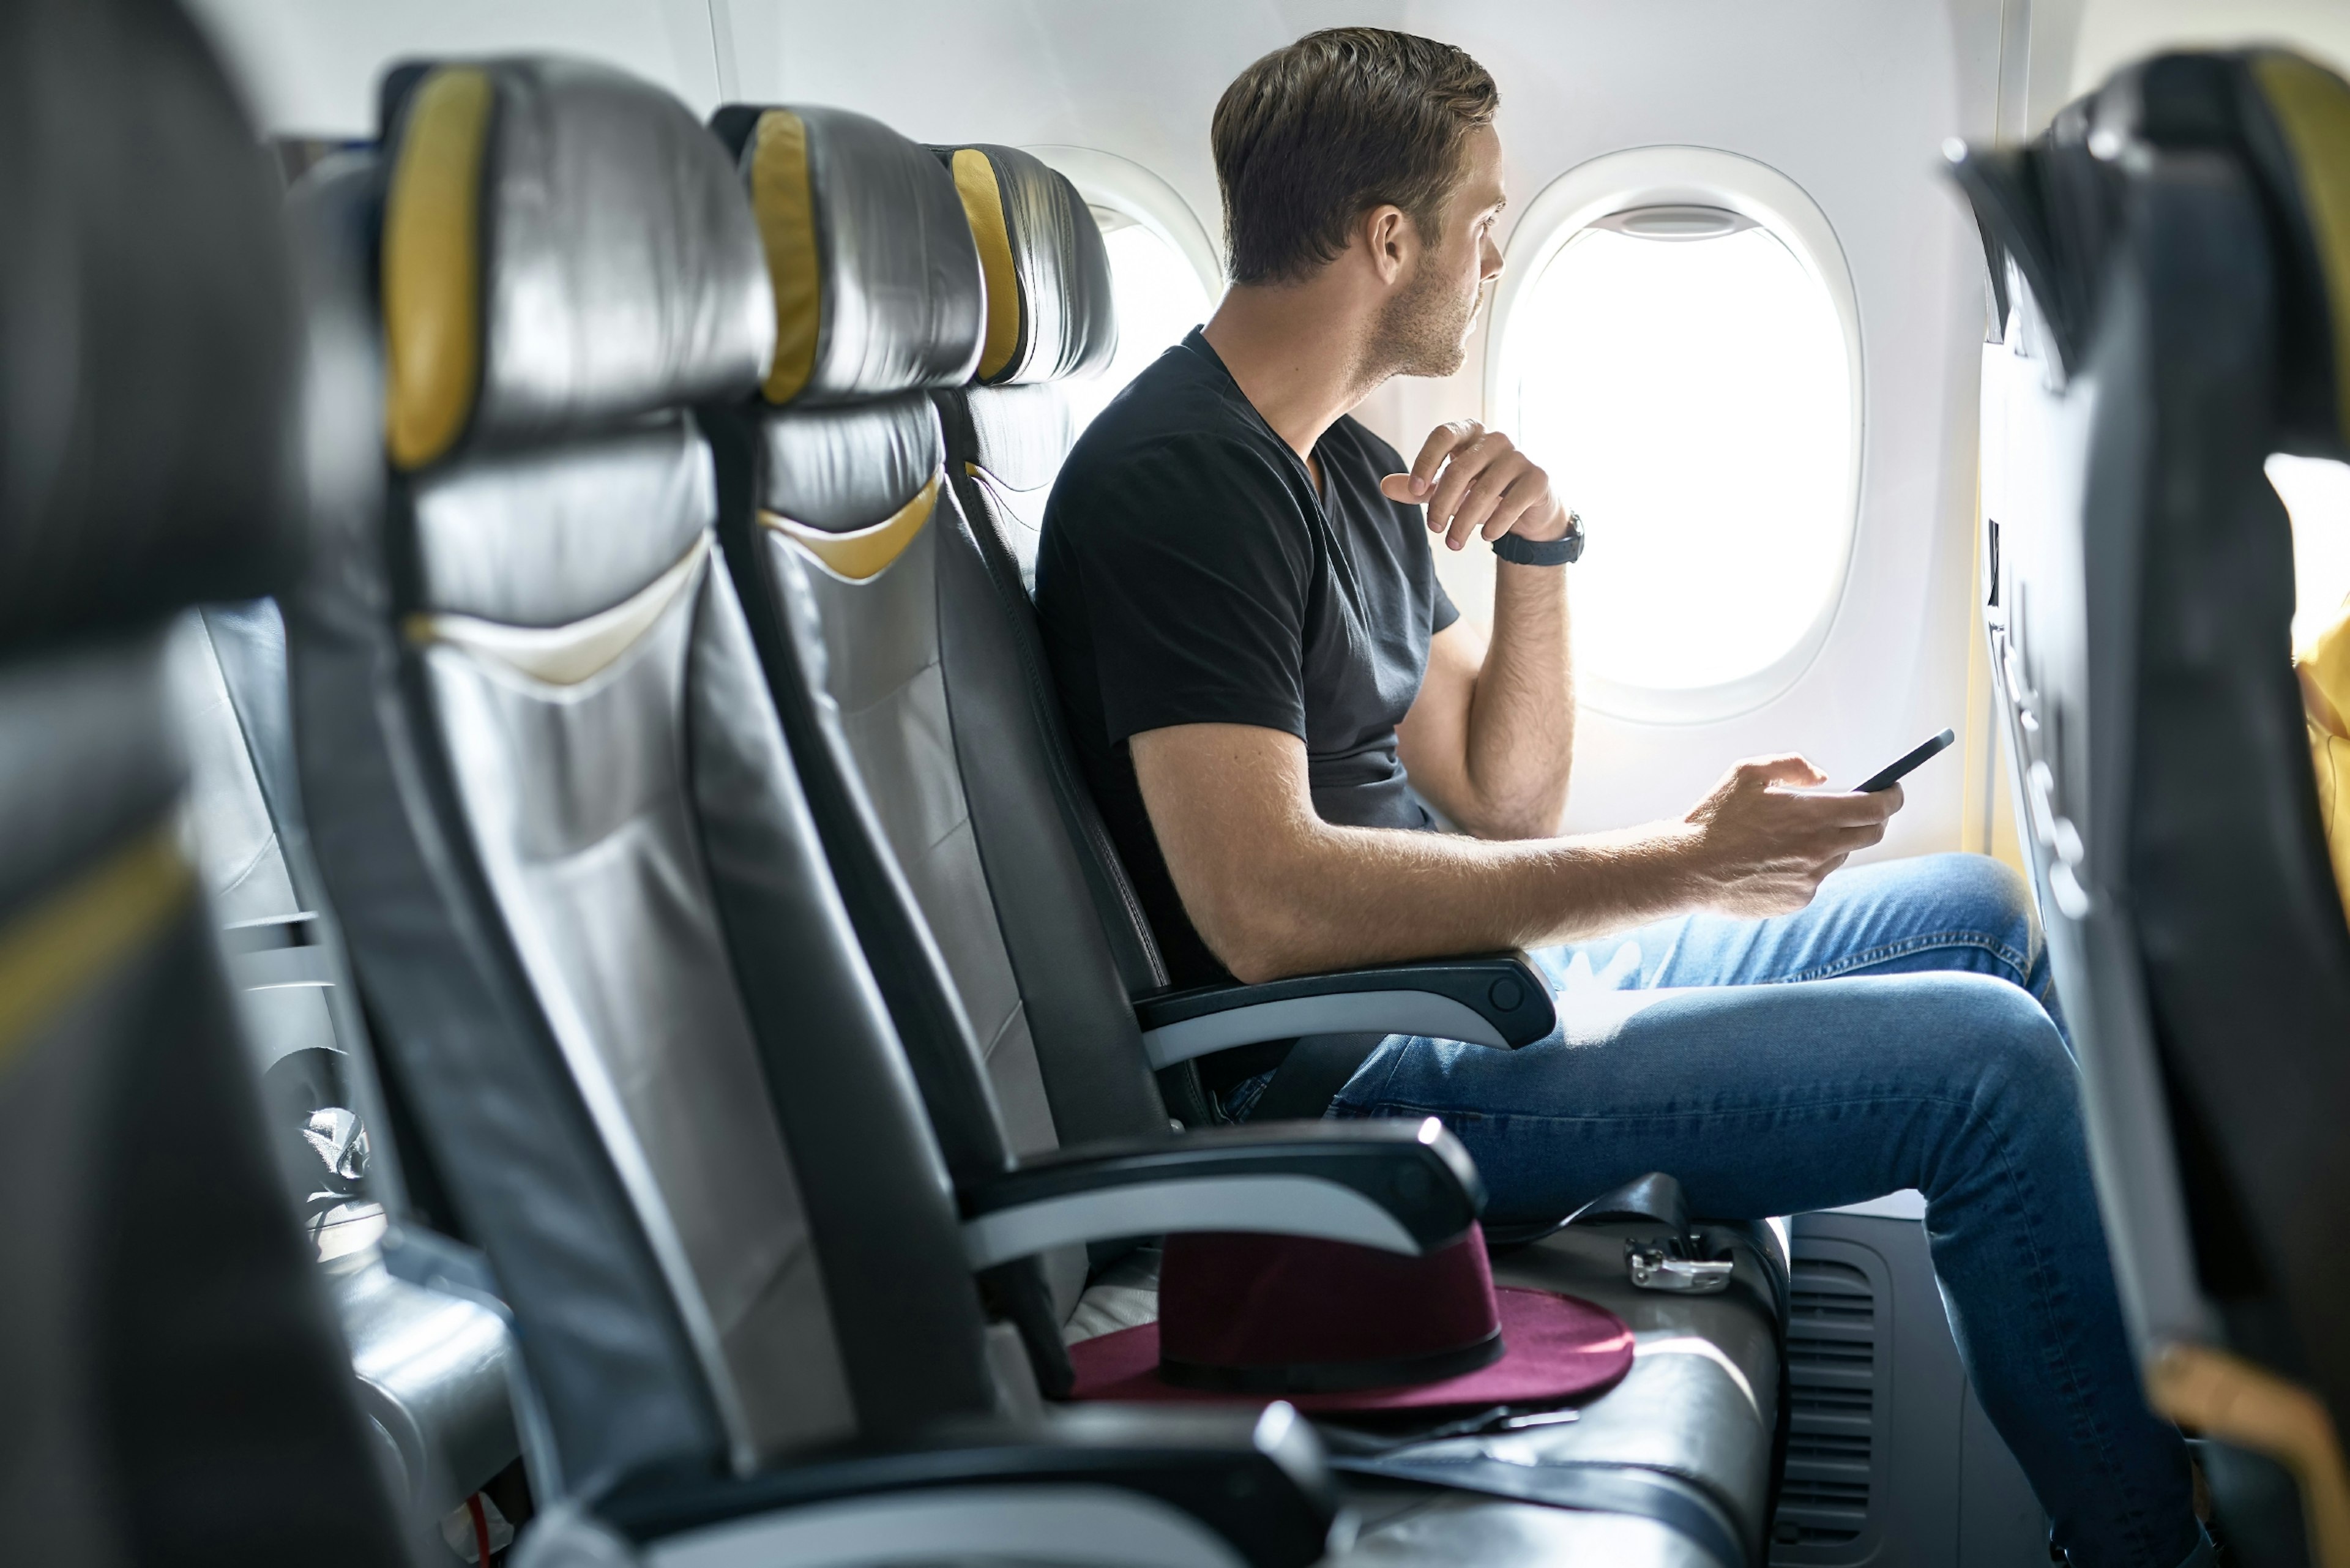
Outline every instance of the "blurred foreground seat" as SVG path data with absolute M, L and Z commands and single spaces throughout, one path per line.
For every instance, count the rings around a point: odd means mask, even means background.
M 160 0 L 29 0 L 0 16 L 0 1560 L 26 1563 L 317 1562 L 386 1568 L 408 1559 L 330 1310 L 284 1194 L 203 890 L 182 846 L 183 779 L 161 657 L 172 614 L 192 601 L 272 592 L 297 565 L 298 357 L 295 301 L 269 172 L 220 72 L 186 18 Z
M 1967 151 L 1955 165 L 2014 302 L 2002 343 L 1986 351 L 1990 636 L 2041 911 L 2084 1071 L 2093 1154 L 2125 1304 L 2155 1407 L 2218 1442 L 2206 1462 L 2237 1562 L 2278 1563 L 2307 1560 L 2350 1564 L 2350 1499 L 2339 1435 L 2350 1427 L 2350 947 L 2341 896 L 2329 867 L 2288 638 L 2295 595 L 2290 520 L 2262 472 L 2272 452 L 2350 457 L 2350 83 L 2297 56 L 2262 51 L 2161 56 L 2121 73 L 2023 150 Z

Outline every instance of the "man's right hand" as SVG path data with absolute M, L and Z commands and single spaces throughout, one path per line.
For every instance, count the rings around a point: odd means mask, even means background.
M 1899 786 L 1868 794 L 1796 793 L 1825 784 L 1826 775 L 1802 756 L 1789 755 L 1742 761 L 1683 818 L 1696 832 L 1690 860 L 1699 901 L 1725 913 L 1750 918 L 1792 913 L 1809 905 L 1823 879 L 1855 852 L 1882 841 L 1887 820 L 1904 803 Z

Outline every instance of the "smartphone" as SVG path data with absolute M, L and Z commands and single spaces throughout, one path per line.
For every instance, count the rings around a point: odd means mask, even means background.
M 1851 793 L 1875 793 L 1889 788 L 1918 766 L 1953 743 L 1955 740 L 1954 731 L 1947 729 L 1923 742 L 1856 786 Z

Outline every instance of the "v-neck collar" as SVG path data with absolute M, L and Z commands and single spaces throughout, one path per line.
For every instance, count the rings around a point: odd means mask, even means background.
M 1320 451 L 1322 440 L 1318 438 L 1312 450 L 1319 461 L 1320 479 L 1316 480 L 1315 464 L 1307 462 L 1273 427 L 1238 383 L 1224 361 L 1205 337 L 1203 327 L 1195 327 L 1183 340 L 1183 347 L 1200 355 L 1222 376 L 1232 397 L 1307 480 L 1309 488 L 1326 520 L 1329 509 L 1330 462 Z

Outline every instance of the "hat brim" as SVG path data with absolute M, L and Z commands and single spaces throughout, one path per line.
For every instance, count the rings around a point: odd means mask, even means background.
M 1159 1373 L 1159 1338 L 1156 1322 L 1097 1336 L 1069 1347 L 1076 1380 L 1070 1397 L 1082 1401 L 1236 1403 L 1263 1405 L 1281 1398 L 1304 1410 L 1328 1413 L 1553 1404 L 1597 1394 L 1622 1379 L 1634 1360 L 1634 1337 L 1628 1326 L 1609 1311 L 1575 1298 L 1525 1288 L 1500 1287 L 1494 1291 L 1504 1350 L 1499 1360 L 1469 1374 L 1422 1384 L 1333 1393 L 1237 1393 L 1182 1387 L 1168 1382 Z

